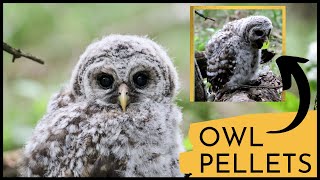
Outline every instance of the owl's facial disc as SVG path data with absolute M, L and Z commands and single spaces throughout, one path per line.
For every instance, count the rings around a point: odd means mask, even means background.
M 114 105 L 114 108 L 118 106 L 120 111 L 126 112 L 130 105 L 134 106 L 136 103 L 140 103 L 144 101 L 148 101 L 154 97 L 152 93 L 154 89 L 157 89 L 159 78 L 157 71 L 150 66 L 146 67 L 142 64 L 132 67 L 128 70 L 117 65 L 101 64 L 97 64 L 89 68 L 87 75 L 89 80 L 91 79 L 94 81 L 86 81 L 86 83 L 92 84 L 84 87 L 94 87 L 86 89 L 88 97 L 97 100 L 97 102 L 107 105 Z
M 251 43 L 254 48 L 261 49 L 263 45 L 263 43 L 267 41 L 270 35 L 271 29 L 272 28 L 254 28 L 251 30 L 250 41 Z
M 125 83 L 124 82 L 119 85 L 118 90 L 118 100 L 123 112 L 125 112 L 128 105 L 129 105 L 130 101 L 136 101 L 131 99 L 134 97 L 130 98 L 130 94 L 131 96 L 135 93 L 137 93 L 137 91 L 136 89 L 142 90 L 147 87 L 149 81 L 149 77 L 147 72 L 141 71 L 136 72 L 138 73 L 133 74 L 131 81 L 127 83 L 131 86 L 130 87 Z

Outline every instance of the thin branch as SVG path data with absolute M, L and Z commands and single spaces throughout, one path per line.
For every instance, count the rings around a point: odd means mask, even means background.
M 195 13 L 206 20 L 208 19 L 214 21 L 215 21 L 215 19 L 208 17 L 207 17 L 200 13 L 196 11 L 195 12 Z
M 278 86 L 264 86 L 260 85 L 258 86 L 244 85 L 240 85 L 240 88 L 260 88 L 275 89 L 276 89 L 284 87 L 282 85 Z
M 39 64 L 44 64 L 44 61 L 39 58 L 36 57 L 30 54 L 22 52 L 20 49 L 16 49 L 7 44 L 8 43 L 3 42 L 3 50 L 7 52 L 8 53 L 13 55 L 12 62 L 16 61 L 14 60 L 22 57 L 23 57 L 27 58 L 36 62 L 41 63 Z
M 317 110 L 317 94 L 315 100 L 314 110 Z

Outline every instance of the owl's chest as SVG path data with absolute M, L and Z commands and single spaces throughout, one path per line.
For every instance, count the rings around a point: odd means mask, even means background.
M 109 112 L 107 116 L 100 115 L 98 119 L 93 119 L 87 128 L 88 130 L 84 138 L 92 142 L 96 151 L 93 154 L 97 153 L 103 156 L 112 156 L 118 160 L 111 163 L 115 166 L 119 163 L 124 163 L 126 171 L 119 171 L 123 168 L 118 169 L 119 172 L 126 173 L 137 172 L 136 168 L 141 169 L 156 169 L 156 167 L 151 167 L 153 161 L 157 161 L 163 154 L 168 152 L 170 147 L 167 142 L 172 133 L 168 128 L 168 119 L 167 113 L 163 114 L 164 111 L 161 112 L 162 106 L 158 106 L 158 111 L 155 111 L 152 107 L 135 110 L 135 114 L 131 114 L 130 112 L 125 113 L 111 114 L 114 112 Z M 147 168 L 143 165 L 151 163 Z M 131 166 L 132 163 L 136 166 Z
M 254 75 L 258 68 L 260 56 L 260 51 L 258 50 L 253 50 L 250 48 L 245 48 L 241 51 L 240 51 L 239 55 L 237 58 L 237 64 L 235 70 L 235 74 L 239 74 L 244 78 L 242 79 L 246 79 L 250 80 L 250 78 Z
M 107 147 L 117 144 L 125 146 L 128 145 L 142 144 L 154 141 L 160 141 L 166 137 L 167 124 L 171 121 L 168 120 L 168 112 L 167 114 L 169 108 L 163 105 L 155 106 L 145 106 L 137 105 L 136 107 L 128 108 L 127 112 L 120 112 L 116 110 L 104 111 L 100 112 L 88 119 L 83 127 L 83 133 L 85 137 L 92 137 L 95 143 L 99 144 L 103 144 Z

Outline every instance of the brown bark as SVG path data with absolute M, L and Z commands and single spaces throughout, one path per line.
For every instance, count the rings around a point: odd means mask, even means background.
M 16 58 L 17 59 L 23 57 L 24 57 L 39 63 L 42 64 L 44 64 L 44 61 L 39 58 L 27 53 L 22 52 L 20 49 L 13 48 L 13 47 L 8 44 L 4 42 L 3 43 L 3 51 L 5 51 L 13 56 L 12 61 L 13 62 L 14 62 Z

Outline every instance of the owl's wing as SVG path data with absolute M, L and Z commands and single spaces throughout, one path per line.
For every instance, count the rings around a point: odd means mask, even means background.
M 234 35 L 231 31 L 226 32 L 218 32 L 209 42 L 206 48 L 206 58 L 208 59 L 207 64 L 207 77 L 212 86 L 212 91 L 216 91 L 222 88 L 230 79 L 234 72 L 236 64 L 236 60 L 239 50 L 239 37 Z
M 20 167 L 19 172 L 22 177 L 41 177 L 45 176 L 49 173 L 50 169 L 49 165 L 50 153 L 51 148 L 50 147 L 51 143 L 48 141 L 49 137 L 48 133 L 48 123 L 54 116 L 58 116 L 58 114 L 53 112 L 54 113 L 47 114 L 39 121 L 34 131 L 30 140 L 29 140 L 24 148 L 23 157 Z M 58 136 L 62 137 L 62 135 Z
M 50 110 L 38 123 L 31 137 L 24 148 L 23 155 L 23 159 L 21 163 L 21 167 L 19 170 L 20 175 L 25 177 L 64 176 L 86 176 L 82 173 L 86 171 L 88 161 L 81 161 L 81 156 L 85 151 L 88 145 L 92 144 L 92 140 L 88 139 L 81 139 L 81 131 L 79 123 L 86 121 L 86 116 L 83 114 L 85 106 L 81 104 L 70 104 L 70 106 L 63 106 L 60 108 Z M 97 157 L 90 154 L 85 158 L 90 159 L 90 162 L 95 161 Z M 49 102 L 52 103 L 60 103 L 58 102 Z
M 100 156 L 94 151 L 87 152 L 87 150 L 96 146 L 96 142 L 93 141 L 93 135 L 82 133 L 83 128 L 88 128 L 89 124 L 88 117 L 87 115 L 91 112 L 96 111 L 100 108 L 85 102 L 75 102 L 72 93 L 66 89 L 62 89 L 60 92 L 53 96 L 48 104 L 47 112 L 38 123 L 34 131 L 32 136 L 25 146 L 23 158 L 19 172 L 21 176 L 77 176 L 117 176 L 119 168 L 122 164 L 117 161 L 112 157 Z

